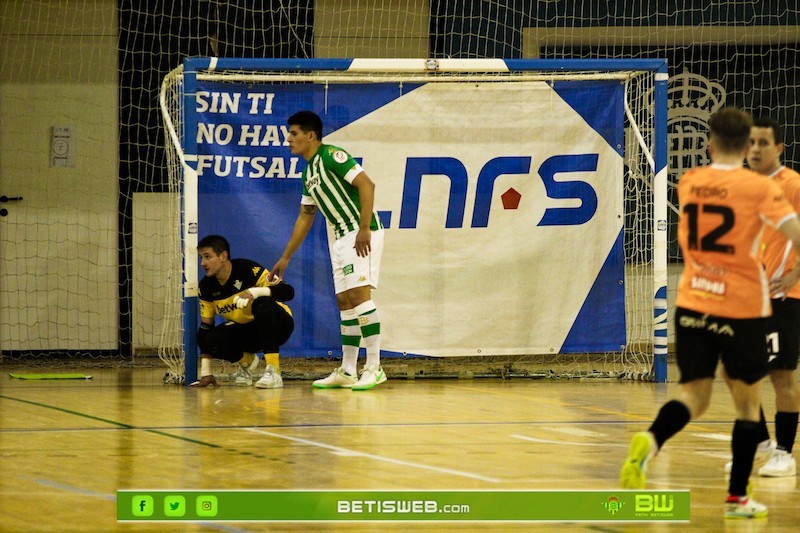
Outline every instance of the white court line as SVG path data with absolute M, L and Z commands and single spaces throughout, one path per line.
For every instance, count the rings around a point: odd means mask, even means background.
M 717 459 L 722 459 L 731 460 L 731 451 L 695 451 L 694 454 L 710 457 Z
M 562 441 L 547 439 L 542 439 L 515 434 L 512 434 L 511 437 L 532 442 L 560 445 L 584 446 L 591 447 L 618 447 L 627 448 L 629 444 L 607 443 L 591 443 L 572 441 Z
M 587 430 L 586 430 L 571 426 L 552 426 L 554 427 L 549 427 L 541 428 L 550 431 L 551 431 L 579 437 L 590 437 L 601 438 L 608 437 L 608 434 Z
M 706 433 L 697 433 L 696 436 L 702 438 L 718 441 L 730 442 L 732 438 L 730 434 Z
M 356 451 L 302 438 L 288 436 L 253 428 L 242 428 L 248 431 L 277 438 L 314 446 L 330 450 L 335 453 L 348 456 L 361 457 L 397 465 L 404 466 L 464 477 L 495 483 L 500 483 L 499 479 L 481 476 L 476 474 L 449 469 L 430 466 L 418 463 L 409 462 Z
M 720 459 L 731 460 L 731 452 L 729 448 L 725 450 L 715 451 L 706 451 L 696 450 L 694 453 L 705 456 Z M 731 434 L 707 433 L 696 433 L 697 437 L 709 440 L 730 443 L 732 439 Z

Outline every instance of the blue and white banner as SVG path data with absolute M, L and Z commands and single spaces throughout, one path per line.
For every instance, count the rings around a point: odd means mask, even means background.
M 441 356 L 615 351 L 626 343 L 623 235 L 623 86 L 618 82 L 528 82 L 329 85 L 232 85 L 228 83 L 197 82 L 199 235 L 222 234 L 231 241 L 233 257 L 247 257 L 270 269 L 284 248 L 300 208 L 301 174 L 306 162 L 288 151 L 286 118 L 305 108 L 319 113 L 325 125 L 324 142 L 342 147 L 359 159 L 376 186 L 376 206 L 387 229 L 379 289 L 373 294 L 381 315 L 383 351 Z M 320 214 L 308 238 L 290 263 L 285 278 L 298 292 L 291 305 L 296 321 L 295 334 L 281 353 L 291 356 L 340 355 L 339 316 L 335 303 L 324 221 Z

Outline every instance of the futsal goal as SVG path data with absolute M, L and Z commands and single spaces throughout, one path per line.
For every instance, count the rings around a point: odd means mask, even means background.
M 667 144 L 666 140 L 667 64 L 661 59 L 596 60 L 402 59 L 262 59 L 188 58 L 163 80 L 160 103 L 166 131 L 169 177 L 176 219 L 173 294 L 166 306 L 160 355 L 177 381 L 195 380 L 197 350 L 194 337 L 198 322 L 198 235 L 222 234 L 232 243 L 232 257 L 248 257 L 270 269 L 284 248 L 299 208 L 303 160 L 289 151 L 287 117 L 303 108 L 319 113 L 325 126 L 323 142 L 344 148 L 359 160 L 376 185 L 376 206 L 387 232 L 376 301 L 382 317 L 382 350 L 386 361 L 436 360 L 441 369 L 453 361 L 518 368 L 538 368 L 543 375 L 666 380 L 667 336 Z M 297 326 L 282 353 L 283 359 L 336 358 L 340 353 L 339 327 L 327 252 L 328 231 L 320 216 L 285 275 L 298 294 L 291 305 Z

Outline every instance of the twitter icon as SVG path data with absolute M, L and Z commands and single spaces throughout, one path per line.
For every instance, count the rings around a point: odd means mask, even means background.
M 184 496 L 180 495 L 167 495 L 164 500 L 164 514 L 168 517 L 181 517 L 185 515 L 186 511 L 186 501 Z

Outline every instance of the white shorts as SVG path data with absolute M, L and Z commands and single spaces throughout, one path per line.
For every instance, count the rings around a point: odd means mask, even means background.
M 329 248 L 335 289 L 335 293 L 339 294 L 353 288 L 364 286 L 370 286 L 377 289 L 380 269 L 380 264 L 384 240 L 384 229 L 371 231 L 371 252 L 365 257 L 358 257 L 355 248 L 355 243 L 358 230 L 351 231 L 340 238 L 329 242 Z

